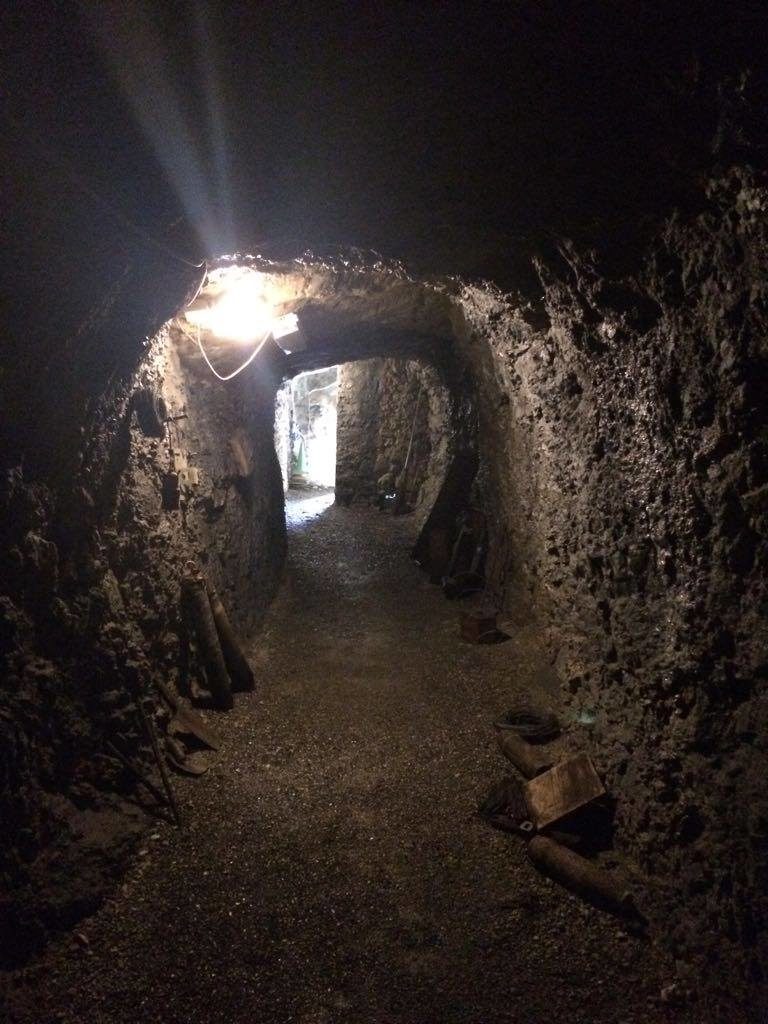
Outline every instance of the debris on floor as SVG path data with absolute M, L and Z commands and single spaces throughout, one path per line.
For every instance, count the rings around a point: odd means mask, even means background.
M 486 531 L 485 518 L 480 509 L 469 509 L 458 516 L 457 523 L 457 533 L 448 567 L 442 582 L 444 593 L 451 599 L 461 598 L 481 592 L 485 584 L 482 569 L 485 552 Z
M 188 564 L 188 574 L 182 581 L 182 610 L 189 636 L 195 643 L 205 678 L 206 687 L 217 707 L 223 710 L 231 710 L 233 706 L 233 691 L 252 691 L 255 682 L 253 672 L 243 652 L 242 646 L 233 629 L 223 604 L 215 588 L 196 568 L 192 562 Z
M 492 787 L 488 795 L 478 809 L 478 814 L 496 828 L 516 834 L 528 834 L 533 832 L 534 827 L 530 819 L 522 785 L 514 778 L 506 777 Z
M 204 720 L 201 715 L 180 698 L 176 697 L 168 686 L 164 684 L 159 685 L 162 696 L 173 716 L 170 721 L 167 732 L 171 735 L 178 733 L 187 733 L 193 736 L 203 744 L 213 750 L 219 750 L 221 746 L 221 740 L 215 732 Z
M 153 715 L 147 713 L 143 706 L 142 701 L 138 700 L 136 704 L 141 721 L 151 748 L 155 763 L 161 778 L 163 789 L 177 825 L 181 827 L 181 816 L 179 807 L 168 773 L 165 760 L 161 752 Z
M 501 729 L 497 727 L 496 732 L 497 743 L 500 751 L 527 779 L 531 779 L 549 770 L 552 766 L 554 760 L 522 739 L 514 731 Z
M 170 715 L 165 728 L 165 756 L 174 769 L 184 774 L 195 776 L 204 774 L 217 760 L 215 753 L 221 749 L 221 741 L 218 735 L 188 703 L 175 695 L 169 687 L 164 684 L 159 684 L 159 688 Z
M 204 774 L 212 765 L 212 760 L 201 751 L 190 751 L 179 740 L 172 736 L 167 736 L 165 743 L 165 753 L 168 761 L 174 769 L 183 774 L 197 776 Z
M 478 608 L 460 611 L 460 634 L 463 640 L 473 643 L 480 643 L 495 638 L 497 632 L 497 613 L 491 609 Z
M 547 875 L 600 908 L 631 917 L 637 917 L 638 913 L 631 894 L 623 878 L 615 872 L 609 872 L 565 846 L 544 835 L 534 835 L 528 844 L 527 851 L 531 861 Z
M 524 739 L 529 743 L 543 743 L 553 740 L 560 735 L 560 725 L 557 716 L 553 713 L 526 703 L 516 705 L 493 723 L 498 730 L 511 730 Z
M 205 676 L 207 687 L 218 707 L 223 710 L 230 710 L 233 706 L 232 685 L 225 661 L 204 579 L 200 573 L 194 573 L 185 577 L 182 582 L 182 601 L 184 616 L 189 628 L 190 635 L 194 638 Z
M 487 744 L 478 750 L 485 725 L 534 689 L 544 658 L 535 632 L 517 635 L 514 683 L 503 648 L 465 646 L 456 634 L 453 611 L 406 560 L 391 557 L 409 538 L 407 521 L 368 509 L 349 510 L 307 494 L 288 498 L 290 536 L 288 577 L 259 637 L 258 690 L 237 699 L 233 713 L 191 709 L 222 742 L 220 763 L 201 777 L 172 776 L 184 819 L 183 833 L 164 821 L 145 841 L 120 893 L 85 924 L 92 956 L 65 945 L 52 951 L 49 973 L 13 990 L 14 1024 L 62 1023 L 132 1024 L 150 1019 L 169 1024 L 229 1024 L 257 1020 L 264 1024 L 356 1024 L 360 1022 L 485 1024 L 587 1021 L 591 1024 L 659 1024 L 656 1000 L 663 982 L 675 979 L 671 969 L 660 973 L 650 944 L 623 941 L 610 917 L 574 906 L 575 898 L 534 869 L 523 851 L 503 848 L 525 838 L 479 827 L 464 829 L 468 792 L 486 796 L 490 782 L 508 775 L 513 785 L 496 793 L 486 811 L 520 815 L 523 778 Z M 169 688 L 168 713 L 189 706 Z M 542 749 L 559 762 L 559 749 L 553 744 Z M 298 616 L 306 629 L 296 643 Z
M 146 772 L 138 768 L 112 740 L 106 740 L 105 745 L 108 754 L 119 762 L 135 782 L 142 786 L 153 798 L 160 808 L 165 808 L 168 804 L 167 798 L 163 793 L 145 773 Z
M 589 809 L 598 808 L 607 793 L 588 754 L 580 753 L 564 758 L 542 748 L 560 735 L 559 721 L 553 713 L 522 703 L 511 709 L 494 723 L 499 750 L 515 767 L 526 781 L 507 777 L 494 785 L 478 810 L 478 815 L 494 827 L 528 839 L 527 855 L 540 870 L 594 905 L 641 923 L 642 919 L 623 879 L 576 852 L 572 847 L 601 848 L 595 841 L 611 822 L 606 814 L 589 817 Z M 564 830 L 552 830 L 550 826 L 562 824 Z
M 223 604 L 216 590 L 209 581 L 206 581 L 206 587 L 219 640 L 227 669 L 231 678 L 233 689 L 248 691 L 253 690 L 255 683 L 253 672 L 242 650 L 242 646 L 235 633 Z
M 556 764 L 549 770 L 529 780 L 524 787 L 525 799 L 532 819 L 538 829 L 543 829 L 605 794 L 605 789 L 597 774 L 589 757 L 582 753 Z

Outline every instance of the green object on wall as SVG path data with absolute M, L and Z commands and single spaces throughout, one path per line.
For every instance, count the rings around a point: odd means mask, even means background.
M 298 443 L 294 444 L 292 460 L 292 473 L 299 474 L 303 474 L 306 470 L 306 452 L 305 443 L 303 437 L 299 436 Z

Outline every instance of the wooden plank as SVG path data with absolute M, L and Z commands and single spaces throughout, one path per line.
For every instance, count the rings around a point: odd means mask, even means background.
M 539 830 L 555 822 L 604 794 L 605 790 L 588 755 L 582 753 L 566 760 L 525 783 L 525 796 L 532 819 Z

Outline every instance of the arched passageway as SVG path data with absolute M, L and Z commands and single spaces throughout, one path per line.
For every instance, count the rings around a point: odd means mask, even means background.
M 62 755 L 52 771 L 10 742 L 7 776 L 24 782 L 24 804 L 5 802 L 24 821 L 45 813 L 69 837 L 59 868 L 74 880 L 69 898 L 52 909 L 42 886 L 31 914 L 18 902 L 8 917 L 27 951 L 109 894 L 115 851 L 141 843 L 142 855 L 120 898 L 89 924 L 86 968 L 58 948 L 51 1000 L 79 978 L 72 1019 L 97 1003 L 115 1020 L 134 1019 L 144 1004 L 124 994 L 124 966 L 180 1020 L 215 994 L 215 1012 L 237 1019 L 270 1001 L 278 1020 L 504 1020 L 510 1010 L 503 970 L 513 959 L 517 989 L 530 1021 L 578 1013 L 596 1022 L 612 1021 L 625 974 L 643 998 L 622 1017 L 643 1021 L 669 967 L 614 921 L 552 886 L 529 867 L 521 841 L 488 830 L 471 815 L 506 766 L 497 753 L 491 723 L 518 698 L 533 699 L 560 713 L 564 737 L 548 756 L 588 753 L 611 796 L 612 829 L 595 862 L 629 876 L 654 939 L 696 944 L 687 927 L 720 904 L 745 907 L 725 882 L 738 831 L 708 833 L 703 809 L 733 775 L 701 769 L 726 723 L 713 717 L 691 680 L 694 669 L 744 680 L 757 648 L 735 646 L 728 593 L 746 607 L 761 588 L 757 512 L 713 516 L 729 485 L 707 467 L 732 444 L 750 448 L 744 509 L 759 509 L 763 463 L 748 432 L 694 451 L 693 421 L 740 423 L 750 386 L 718 396 L 720 414 L 695 400 L 706 358 L 679 335 L 688 369 L 668 362 L 667 340 L 677 299 L 638 281 L 593 283 L 596 270 L 569 252 L 541 269 L 545 306 L 535 311 L 488 285 L 420 281 L 375 260 L 242 261 L 265 284 L 271 318 L 297 316 L 301 346 L 266 343 L 242 372 L 223 382 L 245 354 L 204 333 L 202 350 L 185 312 L 207 298 L 192 274 L 153 307 L 165 322 L 145 347 L 136 342 L 108 350 L 129 300 L 108 309 L 57 415 L 76 444 L 50 478 L 56 499 L 12 474 L 3 495 L 15 518 L 5 544 L 11 576 L 6 642 L 19 652 L 16 678 L 33 725 L 59 679 L 51 732 Z M 282 381 L 312 369 L 374 360 L 384 381 L 395 363 L 430 368 L 450 394 L 445 474 L 422 518 L 393 516 L 355 500 L 301 513 L 290 500 L 287 545 L 283 479 L 274 445 L 275 395 Z M 204 578 L 222 601 L 250 659 L 257 686 L 220 719 L 221 754 L 200 779 L 175 779 L 186 830 L 159 825 L 147 840 L 125 759 L 152 765 L 133 711 L 153 706 L 163 730 L 172 721 L 162 687 L 205 700 L 210 668 L 181 598 L 191 577 Z M 459 511 L 480 510 L 484 524 L 482 590 L 510 639 L 500 644 L 468 644 L 460 637 L 456 609 L 437 586 L 451 555 Z M 708 613 L 715 632 L 692 631 L 692 594 L 721 557 L 732 567 Z M 197 934 L 206 963 L 227 949 L 226 969 L 174 978 L 180 935 Z M 685 254 L 712 225 L 706 219 L 665 235 L 668 252 Z M 100 765 L 98 785 L 107 797 L 97 836 L 90 813 L 88 764 Z M 729 732 L 745 795 L 757 770 L 739 736 Z M 697 867 L 703 850 L 720 850 L 717 897 Z M 578 966 L 557 994 L 541 984 L 567 961 Z M 31 865 L 43 863 L 46 831 L 40 829 L 24 853 Z M 162 933 L 164 956 L 145 958 L 142 937 Z M 686 880 L 686 905 L 669 897 L 679 877 Z M 684 403 L 676 392 L 682 376 L 694 383 Z M 686 468 L 693 458 L 701 469 L 696 489 Z M 734 381 L 752 364 L 733 357 Z M 744 684 L 730 692 L 752 709 Z M 666 788 L 659 800 L 659 750 Z
M 766 3 L 452 4 L 193 3 L 7 5 L 0 114 L 3 261 L 0 337 L 0 1018 L 19 1024 L 143 1021 L 219 1024 L 552 1024 L 764 1024 L 768 1018 L 768 181 Z M 336 490 L 291 492 L 293 427 L 314 442 L 313 405 L 274 440 L 288 381 L 342 366 Z
M 442 561 L 452 546 L 456 517 L 469 504 L 477 460 L 476 404 L 471 375 L 453 345 L 446 295 L 420 286 L 392 268 L 352 272 L 337 267 L 303 268 L 222 261 L 213 265 L 193 301 L 161 330 L 139 374 L 144 387 L 165 410 L 168 428 L 162 444 L 136 430 L 130 459 L 136 459 L 135 471 L 123 483 L 148 495 L 160 473 L 165 496 L 159 499 L 158 515 L 180 512 L 173 547 L 179 567 L 190 557 L 204 566 L 230 607 L 237 626 L 248 631 L 257 623 L 275 589 L 284 552 L 281 487 L 290 477 L 287 454 L 291 429 L 283 383 L 330 365 L 342 365 L 341 447 L 337 463 L 337 500 L 343 504 L 378 499 L 377 486 L 392 471 L 392 490 L 400 493 L 397 512 L 413 509 L 412 523 L 443 528 Z M 247 282 L 252 307 L 268 306 L 272 320 L 298 315 L 298 329 L 280 341 L 228 338 L 205 324 L 232 280 L 237 288 Z M 438 577 L 446 564 L 428 565 L 429 538 L 425 532 L 419 544 L 420 560 Z M 277 407 L 280 457 L 276 458 L 273 425 Z
M 266 1005 L 272 1021 L 501 1021 L 510 1009 L 506 977 L 514 950 L 515 992 L 530 1021 L 549 1020 L 553 1012 L 610 1020 L 614 988 L 629 983 L 651 998 L 657 971 L 646 947 L 626 939 L 617 943 L 614 919 L 585 909 L 529 868 L 522 843 L 487 828 L 474 813 L 489 784 L 505 770 L 489 734 L 492 721 L 512 703 L 533 699 L 561 712 L 559 688 L 534 617 L 519 618 L 505 644 L 468 644 L 460 635 L 457 607 L 442 594 L 435 544 L 423 543 L 427 574 L 410 558 L 419 530 L 444 531 L 471 502 L 476 465 L 474 397 L 449 338 L 430 337 L 418 317 L 404 344 L 395 326 L 405 314 L 395 303 L 389 324 L 383 297 L 378 312 L 339 320 L 339 343 L 334 343 L 332 315 L 298 308 L 307 335 L 329 316 L 317 349 L 285 357 L 274 348 L 228 383 L 213 377 L 194 339 L 173 323 L 162 332 L 145 362 L 140 382 L 167 423 L 157 436 L 136 416 L 115 502 L 125 538 L 148 528 L 163 558 L 117 572 L 126 592 L 144 575 L 168 592 L 194 568 L 213 583 L 238 629 L 257 681 L 253 692 L 238 695 L 233 710 L 206 715 L 222 739 L 219 753 L 191 752 L 187 768 L 208 767 L 203 776 L 173 778 L 185 828 L 158 821 L 119 897 L 84 927 L 91 953 L 86 962 L 61 962 L 48 998 L 79 977 L 70 1006 L 73 1020 L 91 1006 L 119 1021 L 142 1018 L 150 998 L 168 1024 L 196 1014 L 242 1020 Z M 273 441 L 273 396 L 282 376 L 360 353 L 347 377 L 342 500 L 289 490 L 286 505 L 287 551 L 283 531 L 283 487 Z M 442 445 L 423 508 L 377 508 L 364 467 L 394 436 L 400 445 L 419 426 Z M 189 657 L 166 650 L 165 681 L 204 706 L 208 668 L 194 643 Z M 567 959 L 573 972 L 557 1003 L 541 978 L 558 974 Z M 599 970 L 607 995 L 596 998 L 592 978 Z M 179 966 L 191 943 L 197 969 Z M 356 300 L 353 292 L 338 299 L 340 311 Z M 139 617 L 143 590 L 128 610 Z M 358 327 L 367 341 L 359 350 L 354 343 Z M 128 509 L 140 509 L 141 524 L 129 519 Z M 209 358 L 233 358 L 224 347 Z

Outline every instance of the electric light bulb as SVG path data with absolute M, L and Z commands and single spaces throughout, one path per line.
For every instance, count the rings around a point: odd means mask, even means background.
M 259 274 L 247 272 L 231 280 L 223 276 L 219 279 L 225 287 L 212 305 L 186 310 L 185 318 L 200 329 L 208 330 L 218 337 L 240 344 L 248 344 L 266 337 L 270 332 L 275 339 L 284 337 L 298 331 L 298 317 L 292 313 L 277 317 L 273 307 L 265 298 Z

